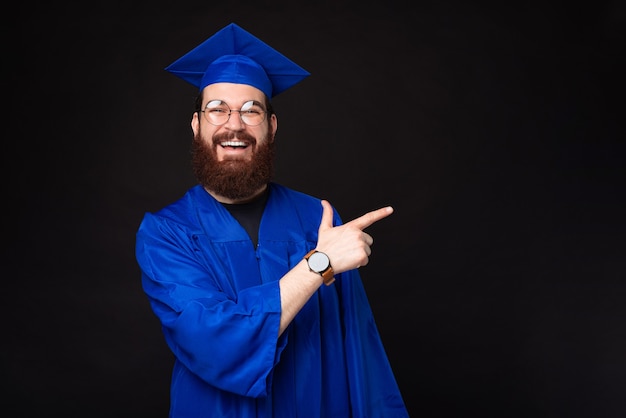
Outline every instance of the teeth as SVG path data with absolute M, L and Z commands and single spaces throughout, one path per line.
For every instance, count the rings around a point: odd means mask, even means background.
M 226 146 L 235 147 L 244 147 L 246 146 L 245 142 L 239 141 L 226 141 L 221 143 L 221 146 L 226 147 Z

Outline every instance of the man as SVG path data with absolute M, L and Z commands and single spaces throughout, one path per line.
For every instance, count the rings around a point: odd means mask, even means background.
M 191 120 L 193 135 L 193 168 L 199 182 L 180 199 L 156 213 L 146 213 L 137 233 L 136 255 L 142 274 L 142 283 L 175 359 L 171 383 L 170 417 L 177 417 L 394 418 L 408 415 L 377 330 L 357 268 L 368 264 L 373 238 L 362 230 L 393 212 L 391 206 L 378 209 L 344 224 L 329 203 L 271 182 L 277 118 L 272 109 L 270 99 L 310 75 L 306 71 L 234 23 L 230 24 L 169 66 L 167 70 L 200 88 L 197 106 Z

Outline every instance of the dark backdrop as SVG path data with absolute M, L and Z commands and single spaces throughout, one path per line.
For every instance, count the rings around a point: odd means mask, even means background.
M 171 359 L 140 286 L 140 274 L 134 258 L 134 235 L 144 212 L 158 209 L 178 198 L 194 183 L 189 164 L 190 119 L 195 89 L 162 69 L 229 22 L 238 23 L 310 71 L 312 76 L 274 100 L 279 119 L 276 181 L 331 201 L 346 221 L 382 205 L 393 204 L 396 213 L 368 229 L 375 239 L 371 261 L 361 272 L 397 379 L 412 417 L 571 417 L 620 418 L 626 416 L 626 268 L 624 86 L 625 7 L 623 2 L 467 2 L 459 1 L 298 3 L 285 1 L 172 2 L 167 4 L 106 1 L 71 5 L 23 3 L 14 14 L 6 14 L 3 80 L 9 100 L 5 101 L 4 179 L 5 197 L 2 306 L 5 311 L 2 354 L 4 416 L 166 417 Z

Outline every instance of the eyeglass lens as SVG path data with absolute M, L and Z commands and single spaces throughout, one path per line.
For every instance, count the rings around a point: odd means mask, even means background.
M 261 105 L 257 102 L 252 100 L 245 102 L 239 110 L 231 110 L 227 103 L 221 100 L 210 100 L 207 104 L 203 112 L 208 122 L 217 126 L 225 124 L 229 119 L 233 112 L 237 112 L 245 124 L 250 126 L 254 126 L 258 125 L 264 121 L 266 113 Z

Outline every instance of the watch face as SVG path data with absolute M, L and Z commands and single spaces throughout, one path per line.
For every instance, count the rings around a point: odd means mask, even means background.
M 321 273 L 329 267 L 330 263 L 328 256 L 325 254 L 320 252 L 316 252 L 309 257 L 308 262 L 310 269 L 316 272 Z

